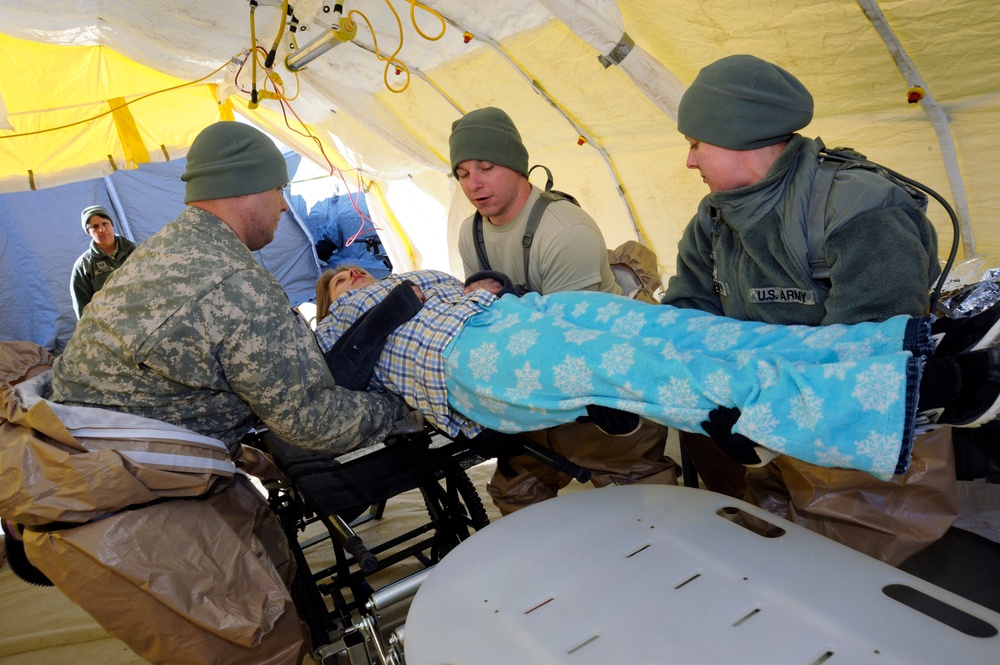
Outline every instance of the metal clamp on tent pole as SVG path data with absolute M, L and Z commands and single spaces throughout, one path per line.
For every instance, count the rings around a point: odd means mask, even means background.
M 635 45 L 634 40 L 625 31 L 620 40 L 611 50 L 607 55 L 599 55 L 598 59 L 604 68 L 620 64 L 625 57 L 631 52 Z

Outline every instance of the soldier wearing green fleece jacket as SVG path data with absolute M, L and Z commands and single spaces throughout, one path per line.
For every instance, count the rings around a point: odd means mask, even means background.
M 793 250 L 797 237 L 790 237 L 785 219 L 806 219 L 810 189 L 819 167 L 817 142 L 794 133 L 787 142 L 761 181 L 734 189 L 713 191 L 701 201 L 696 217 L 687 227 L 680 243 L 676 275 L 671 278 L 662 302 L 745 320 L 785 324 L 822 325 L 880 320 L 899 314 L 918 316 L 927 312 L 929 290 L 939 274 L 936 232 L 928 219 L 907 193 L 879 175 L 862 169 L 840 170 L 832 186 L 827 203 L 826 255 L 831 275 L 827 283 L 813 281 L 805 253 Z M 692 153 L 704 154 L 708 144 L 693 140 Z
M 860 169 L 840 169 L 830 186 L 824 213 L 827 280 L 814 279 L 807 256 L 805 235 L 813 187 L 820 169 L 817 142 L 798 134 L 813 118 L 813 98 L 801 82 L 783 68 L 750 55 L 733 55 L 704 67 L 684 94 L 678 108 L 678 129 L 690 143 L 686 166 L 697 170 L 710 189 L 679 243 L 675 275 L 670 280 L 661 302 L 746 320 L 780 324 L 823 325 L 885 320 L 895 315 L 926 315 L 931 287 L 939 274 L 936 233 L 931 223 L 906 192 L 875 173 Z M 683 434 L 682 443 L 709 489 L 745 498 L 884 560 L 897 561 L 941 534 L 936 532 L 914 545 L 908 524 L 893 525 L 875 487 L 870 501 L 865 498 L 869 479 L 844 476 L 855 472 L 833 469 L 810 487 L 809 501 L 858 484 L 851 507 L 831 519 L 846 526 L 840 531 L 810 522 L 789 478 L 800 477 L 800 463 L 780 457 L 762 469 L 745 470 L 728 459 L 709 439 Z M 915 521 L 925 517 L 946 529 L 954 515 L 912 515 Z M 942 462 L 932 466 L 954 483 L 954 467 Z M 906 487 L 906 479 L 893 492 L 898 497 L 928 488 Z M 921 454 L 919 437 L 914 452 Z

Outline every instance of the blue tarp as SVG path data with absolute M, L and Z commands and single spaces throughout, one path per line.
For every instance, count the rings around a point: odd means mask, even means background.
M 118 171 L 107 177 L 38 191 L 0 194 L 0 341 L 28 340 L 57 353 L 61 352 L 75 329 L 76 321 L 70 295 L 70 277 L 73 264 L 89 245 L 90 237 L 83 232 L 79 212 L 88 205 L 102 204 L 115 215 L 116 232 L 140 243 L 176 217 L 184 208 L 184 184 L 179 178 L 185 167 L 185 159 L 147 164 L 136 170 Z M 314 250 L 312 237 L 298 215 L 292 210 L 283 215 L 274 242 L 254 254 L 260 264 L 272 272 L 284 288 L 293 307 L 315 297 L 315 285 L 321 267 Z M 286 153 L 289 173 L 294 175 L 302 158 L 296 153 Z
M 316 202 L 310 209 L 304 197 L 292 195 L 289 200 L 292 206 L 299 215 L 315 241 L 320 261 L 330 268 L 335 268 L 341 265 L 349 265 L 363 268 L 379 279 L 392 271 L 384 261 L 384 252 L 374 225 L 371 220 L 365 197 L 361 192 L 333 196 Z M 379 255 L 370 250 L 366 241 L 372 242 Z

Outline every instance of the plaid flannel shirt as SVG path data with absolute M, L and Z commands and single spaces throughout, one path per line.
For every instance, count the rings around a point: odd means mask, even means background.
M 467 320 L 495 301 L 495 295 L 483 290 L 464 295 L 464 286 L 457 278 L 440 271 L 422 270 L 407 273 L 390 275 L 371 286 L 344 294 L 331 305 L 330 314 L 318 326 L 316 334 L 324 353 L 363 314 L 384 298 L 390 290 L 406 279 L 416 284 L 424 293 L 426 301 L 418 314 L 391 335 L 380 357 L 368 389 L 375 392 L 391 392 L 402 396 L 410 406 L 421 412 L 427 420 L 450 436 L 464 433 L 468 436 L 474 436 L 484 429 L 451 409 L 448 403 L 443 354 L 446 348 L 459 333 Z

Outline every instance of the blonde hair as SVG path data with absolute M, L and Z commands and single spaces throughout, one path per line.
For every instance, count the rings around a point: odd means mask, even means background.
M 341 273 L 357 267 L 352 265 L 342 265 L 334 269 L 325 270 L 320 276 L 316 285 L 316 322 L 317 324 L 330 314 L 330 307 L 333 301 L 330 297 L 329 290 L 329 284 L 334 277 Z

